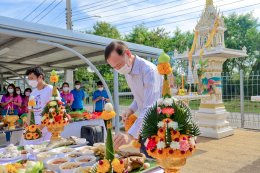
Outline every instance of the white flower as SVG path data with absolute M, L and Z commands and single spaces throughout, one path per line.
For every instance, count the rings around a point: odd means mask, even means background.
M 28 106 L 28 109 L 31 110 L 32 110 L 32 106 Z
M 54 97 L 50 97 L 51 102 L 52 100 L 56 100 L 55 99 Z
M 68 118 L 63 119 L 66 121 L 68 121 Z
M 106 103 L 104 107 L 105 111 L 113 111 L 113 105 L 110 103 Z
M 179 100 L 173 96 L 172 97 L 171 96 L 172 100 L 176 102 L 177 101 Z
M 54 122 L 54 119 L 50 119 L 49 121 L 50 123 Z
M 157 147 L 158 149 L 162 149 L 165 148 L 166 144 L 165 146 L 165 142 L 161 141 L 157 143 Z
M 171 128 L 175 130 L 178 128 L 178 123 L 173 121 L 172 121 L 168 123 L 169 128 Z
M 56 110 L 54 108 L 50 108 L 49 111 L 50 112 L 54 112 Z
M 163 128 L 164 127 L 164 123 L 161 121 L 157 124 L 158 128 Z
M 194 146 L 196 145 L 195 141 L 195 137 L 193 137 L 189 139 L 189 143 Z
M 173 99 L 171 98 L 166 98 L 165 100 L 164 98 L 163 104 L 166 106 L 172 106 L 173 102 Z
M 44 115 L 41 120 L 44 121 L 46 118 Z
M 165 99 L 161 98 L 157 100 L 157 105 L 162 105 L 164 100 Z
M 170 145 L 170 148 L 175 149 L 180 149 L 180 145 L 179 142 L 172 141 Z

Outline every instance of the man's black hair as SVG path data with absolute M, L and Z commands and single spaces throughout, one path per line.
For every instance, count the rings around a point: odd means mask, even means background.
M 31 68 L 27 69 L 26 74 L 27 76 L 31 74 L 33 74 L 37 76 L 37 78 L 42 75 L 43 81 L 45 76 L 44 73 L 44 72 L 42 68 L 38 66 L 33 66 L 35 67 L 29 67 Z

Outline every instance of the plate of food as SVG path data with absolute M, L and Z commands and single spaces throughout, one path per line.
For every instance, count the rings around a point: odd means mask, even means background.
M 5 148 L 0 149 L 0 161 L 2 162 L 6 162 L 15 161 L 21 159 L 21 153 L 18 149 L 17 147 L 12 144 L 9 145 Z

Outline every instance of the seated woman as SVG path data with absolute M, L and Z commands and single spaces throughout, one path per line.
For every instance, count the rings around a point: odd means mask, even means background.
M 3 108 L 2 114 L 3 116 L 8 115 L 18 115 L 18 109 L 21 105 L 22 101 L 21 97 L 16 93 L 15 85 L 13 84 L 9 84 L 7 88 L 7 93 L 2 97 L 1 101 L 1 105 L 4 109 Z M 6 140 L 9 141 L 10 141 L 10 133 L 6 133 Z
M 72 93 L 70 93 L 69 88 L 69 84 L 66 82 L 65 81 L 62 85 L 62 90 L 61 95 L 62 101 L 63 101 L 66 108 L 66 110 L 71 109 L 71 106 L 74 100 L 74 98 Z

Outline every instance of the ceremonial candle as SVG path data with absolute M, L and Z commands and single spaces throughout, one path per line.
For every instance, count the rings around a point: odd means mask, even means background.
M 184 89 L 184 76 L 182 74 L 182 89 Z

